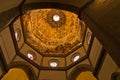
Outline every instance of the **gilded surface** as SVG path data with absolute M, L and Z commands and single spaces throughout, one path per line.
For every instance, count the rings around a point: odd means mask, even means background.
M 82 42 L 83 35 L 85 27 L 85 26 L 79 19 L 77 15 L 71 12 L 65 11 L 66 10 L 46 9 L 39 9 L 35 10 L 32 10 L 28 11 L 22 16 L 23 24 L 24 27 L 23 27 L 25 39 L 27 43 L 33 47 L 38 51 L 41 53 L 46 54 L 52 54 L 56 55 L 65 54 L 74 47 L 78 44 Z M 51 19 L 53 18 L 48 18 L 48 17 L 50 14 L 50 12 L 54 13 L 54 11 L 57 11 L 57 15 L 59 15 L 60 15 L 60 19 L 60 20 L 63 19 L 64 21 L 62 25 L 57 27 L 54 27 L 48 22 L 51 21 L 54 23 L 55 22 Z M 62 14 L 61 16 L 60 14 L 58 13 L 61 12 L 62 12 Z M 56 23 L 59 24 L 59 22 Z M 63 15 L 64 13 L 64 16 L 62 16 Z M 61 25 L 61 20 L 60 23 Z

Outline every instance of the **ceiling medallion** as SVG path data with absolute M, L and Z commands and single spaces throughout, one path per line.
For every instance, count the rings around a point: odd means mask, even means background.
M 64 13 L 60 10 L 59 10 L 54 9 L 50 11 L 47 16 L 47 21 L 50 25 L 52 28 L 56 28 L 60 27 L 64 25 L 66 21 L 66 17 Z

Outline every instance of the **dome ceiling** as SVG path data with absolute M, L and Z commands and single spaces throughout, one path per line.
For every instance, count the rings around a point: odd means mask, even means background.
M 40 53 L 42 54 L 57 55 L 67 55 L 69 52 L 70 51 L 76 48 L 76 47 L 80 47 L 82 44 L 83 39 L 85 30 L 85 24 L 79 19 L 77 14 L 68 11 L 57 9 L 37 9 L 35 10 L 30 10 L 25 13 L 22 17 L 23 24 L 23 28 L 24 36 L 26 43 L 30 44 L 29 45 Z

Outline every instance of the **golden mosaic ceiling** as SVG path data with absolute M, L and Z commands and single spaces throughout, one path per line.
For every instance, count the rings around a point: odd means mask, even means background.
M 56 9 L 37 9 L 35 10 L 30 10 L 28 11 L 22 16 L 23 26 L 25 41 L 31 46 L 39 52 L 43 54 L 56 55 L 61 55 L 68 54 L 66 53 L 82 43 L 83 38 L 85 30 L 85 24 L 79 19 L 77 14 L 68 11 Z

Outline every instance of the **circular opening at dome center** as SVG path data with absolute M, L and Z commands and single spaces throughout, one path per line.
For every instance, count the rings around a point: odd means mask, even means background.
M 60 16 L 58 15 L 54 15 L 53 18 L 53 20 L 57 22 L 58 21 L 60 20 Z

